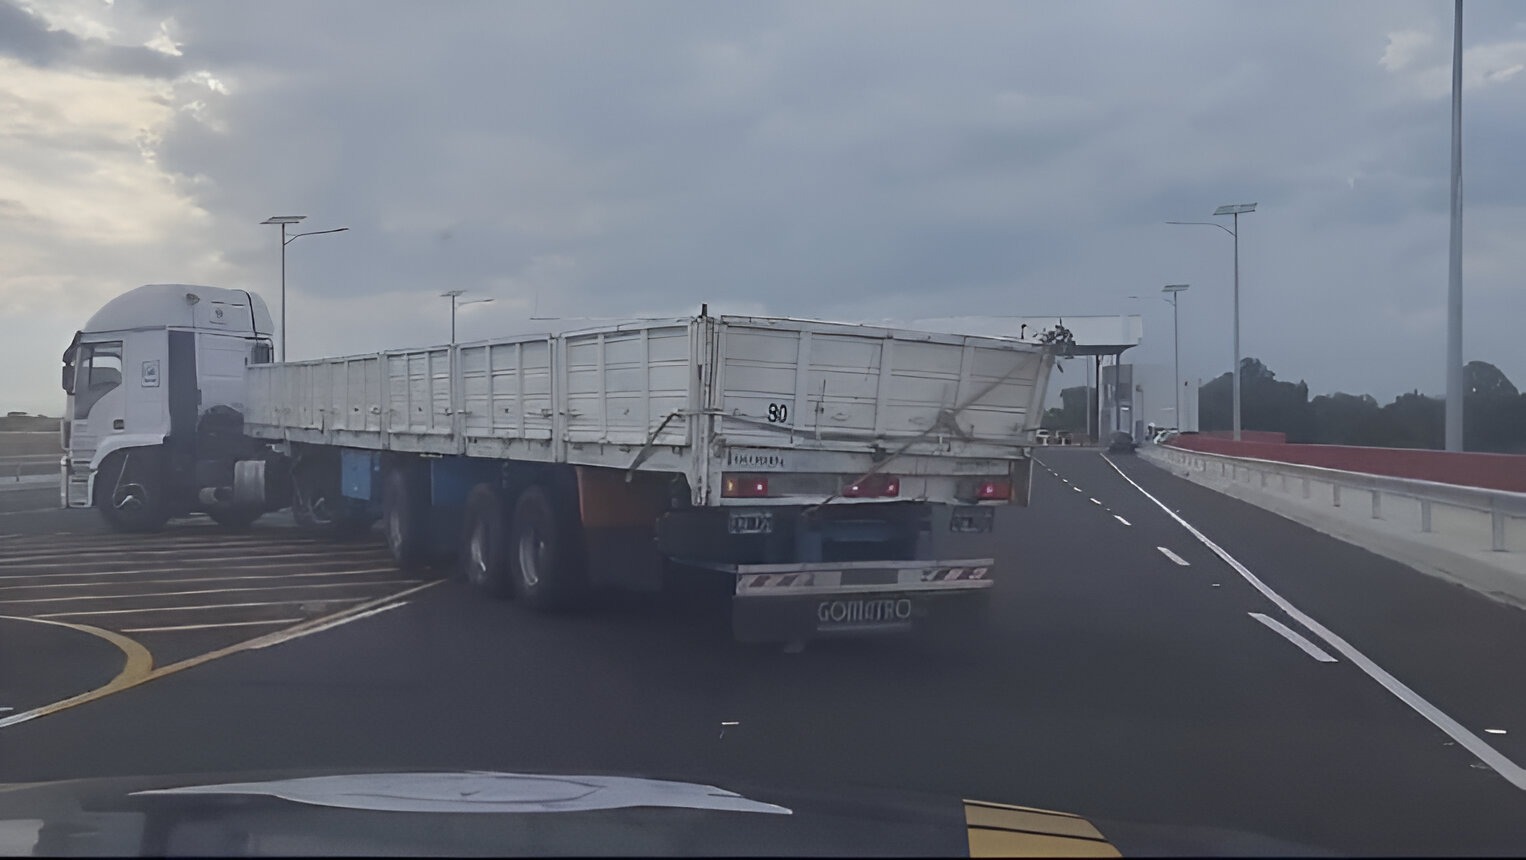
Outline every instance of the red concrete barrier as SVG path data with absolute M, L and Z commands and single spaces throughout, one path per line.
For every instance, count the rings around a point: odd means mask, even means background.
M 1243 457 L 1499 490 L 1526 492 L 1526 455 L 1455 452 L 1430 450 L 1327 445 L 1312 445 L 1249 441 L 1242 430 L 1242 442 L 1201 434 L 1181 435 L 1167 443 L 1183 449 L 1230 456 Z
M 1267 431 L 1241 430 L 1241 441 L 1281 444 L 1286 443 L 1286 434 L 1278 431 Z M 1233 431 L 1206 431 L 1198 435 L 1219 439 L 1233 440 Z

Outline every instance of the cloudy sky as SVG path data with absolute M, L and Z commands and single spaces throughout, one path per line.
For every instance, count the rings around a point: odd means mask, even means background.
M 686 313 L 709 301 L 714 310 L 855 319 L 965 315 L 1144 314 L 1146 339 L 1138 361 L 1169 362 L 1172 321 L 1160 285 L 1192 283 L 1181 304 L 1183 375 L 1213 376 L 1231 365 L 1231 239 L 1212 227 L 1166 227 L 1164 220 L 1205 220 L 1219 203 L 1259 202 L 1241 224 L 1243 351 L 1316 392 L 1442 392 L 1448 241 L 1451 2 L 602 2 L 336 2 L 184 3 L 149 0 L 0 0 L 0 408 L 59 413 L 58 358 L 73 332 L 106 298 L 145 282 L 192 282 L 253 289 L 277 306 L 279 246 L 267 215 L 308 214 L 308 229 L 349 226 L 349 233 L 303 238 L 288 247 L 291 358 L 443 342 L 449 335 L 445 288 L 497 299 L 461 312 L 462 338 L 484 337 L 524 316 Z M 1526 384 L 1526 170 L 1526 4 L 1469 0 L 1465 28 L 1466 358 L 1488 360 Z

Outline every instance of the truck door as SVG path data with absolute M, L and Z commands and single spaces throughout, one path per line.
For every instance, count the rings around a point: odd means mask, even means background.
M 123 386 L 125 433 L 150 436 L 161 438 L 169 432 L 168 415 L 166 332 L 157 330 L 130 333 L 125 337 L 124 370 L 125 378 Z
M 77 354 L 73 400 L 72 428 L 70 434 L 70 457 L 76 463 L 90 463 L 103 440 L 112 434 L 125 432 L 123 381 L 123 340 L 80 343 Z

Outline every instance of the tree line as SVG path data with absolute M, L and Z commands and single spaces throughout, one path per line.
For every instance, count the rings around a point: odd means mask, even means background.
M 1257 358 L 1244 358 L 1241 364 L 1242 428 L 1285 433 L 1289 442 L 1302 443 L 1441 449 L 1444 445 L 1444 399 L 1415 392 L 1403 393 L 1386 405 L 1370 395 L 1339 392 L 1310 398 L 1307 383 L 1282 381 Z M 1465 365 L 1464 448 L 1472 452 L 1526 453 L 1526 396 L 1493 364 L 1475 360 Z M 1204 431 L 1232 429 L 1232 376 L 1227 371 L 1199 388 L 1199 426 Z M 1056 429 L 1085 430 L 1088 387 L 1078 386 L 1061 390 L 1061 405 L 1046 411 L 1044 426 Z

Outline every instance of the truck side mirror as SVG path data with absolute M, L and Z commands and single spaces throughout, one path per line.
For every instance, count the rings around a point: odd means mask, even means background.
M 65 393 L 73 395 L 74 391 L 74 371 L 75 369 L 73 365 L 65 364 L 62 368 L 62 375 L 61 386 Z

